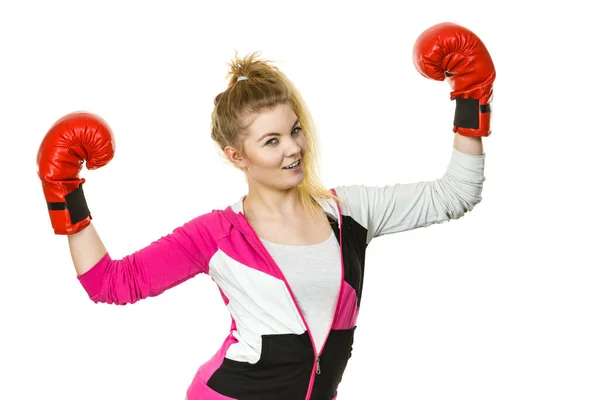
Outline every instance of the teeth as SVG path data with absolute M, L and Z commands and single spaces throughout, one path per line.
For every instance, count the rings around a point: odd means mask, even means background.
M 286 169 L 290 169 L 296 167 L 299 163 L 299 161 L 294 162 L 293 164 L 291 164 L 287 167 L 286 168 Z

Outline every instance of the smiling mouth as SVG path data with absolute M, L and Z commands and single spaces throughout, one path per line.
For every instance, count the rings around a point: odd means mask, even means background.
M 292 169 L 296 167 L 300 164 L 300 160 L 298 160 L 293 163 L 289 165 L 288 166 L 283 168 L 284 169 Z

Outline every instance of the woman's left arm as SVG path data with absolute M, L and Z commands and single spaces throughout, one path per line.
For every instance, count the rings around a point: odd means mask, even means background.
M 366 230 L 366 240 L 368 244 L 375 237 L 409 230 L 460 218 L 467 212 L 472 210 L 482 199 L 481 195 L 485 179 L 484 172 L 485 155 L 480 137 L 462 136 L 456 133 L 450 161 L 444 174 L 439 179 L 409 183 L 399 183 L 383 186 L 350 185 L 336 187 L 336 191 L 340 199 L 343 213 L 352 219 Z
M 425 77 L 439 81 L 447 81 L 452 89 L 451 96 L 456 106 L 452 130 L 455 134 L 451 159 L 445 174 L 439 179 L 406 184 L 399 183 L 382 187 L 359 185 L 342 187 L 336 190 L 342 203 L 342 210 L 348 218 L 353 220 L 366 231 L 365 237 L 367 244 L 374 237 L 413 229 L 460 218 L 475 207 L 482 199 L 481 195 L 485 179 L 484 172 L 485 155 L 483 151 L 482 138 L 491 135 L 491 106 L 493 94 L 492 89 L 496 74 L 492 59 L 484 44 L 473 32 L 462 26 L 453 23 L 443 22 L 426 29 L 417 39 L 413 47 L 413 61 L 418 72 Z

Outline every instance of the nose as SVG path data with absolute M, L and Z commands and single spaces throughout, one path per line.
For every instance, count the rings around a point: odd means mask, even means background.
M 285 151 L 286 157 L 292 157 L 301 154 L 302 148 L 297 141 L 293 138 L 287 138 L 285 141 Z

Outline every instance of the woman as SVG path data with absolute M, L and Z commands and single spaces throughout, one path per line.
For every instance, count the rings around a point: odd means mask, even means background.
M 366 247 L 376 237 L 459 218 L 481 201 L 484 161 L 481 137 L 489 135 L 489 126 L 480 123 L 486 110 L 482 106 L 476 123 L 455 124 L 454 148 L 447 171 L 439 180 L 382 187 L 342 186 L 329 190 L 322 186 L 316 173 L 315 131 L 308 110 L 294 86 L 277 67 L 253 54 L 232 63 L 228 88 L 216 97 L 212 120 L 212 137 L 228 160 L 246 175 L 249 193 L 231 205 L 199 216 L 142 249 L 117 261 L 111 258 L 93 226 L 78 174 L 85 159 L 89 168 L 98 168 L 113 159 L 114 138 L 106 122 L 93 114 L 75 113 L 61 118 L 44 137 L 38 156 L 38 167 L 55 233 L 67 234 L 72 258 L 81 284 L 94 302 L 125 305 L 159 294 L 199 274 L 207 274 L 216 282 L 232 318 L 231 330 L 220 349 L 200 367 L 187 392 L 187 400 L 214 399 L 334 399 L 352 350 L 353 337 L 361 301 Z M 417 42 L 421 56 L 437 47 L 429 42 L 431 37 L 424 34 Z M 481 71 L 489 88 L 480 92 L 480 99 L 491 92 L 491 71 Z M 450 34 L 473 35 L 462 27 L 450 26 Z M 421 73 L 435 78 L 414 58 Z M 433 32 L 436 36 L 449 26 L 442 25 Z M 458 101 L 456 122 L 461 120 Z M 482 83 L 471 81 L 469 85 L 482 87 Z M 463 89 L 454 86 L 456 96 Z

